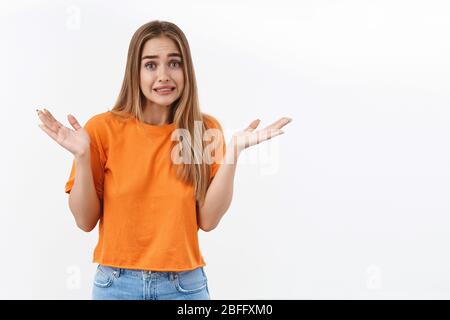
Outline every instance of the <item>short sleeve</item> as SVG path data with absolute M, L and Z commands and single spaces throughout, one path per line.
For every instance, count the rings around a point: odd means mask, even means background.
M 211 133 L 212 138 L 210 143 L 212 144 L 210 148 L 213 162 L 210 165 L 210 182 L 216 174 L 222 163 L 226 152 L 226 145 L 223 130 L 221 125 L 217 119 L 209 115 L 205 115 L 204 119 L 207 127 L 207 129 L 215 129 Z
M 86 123 L 84 127 L 89 135 L 91 141 L 90 146 L 90 154 L 91 166 L 96 192 L 99 200 L 103 200 L 104 171 L 105 165 L 105 160 L 104 151 L 102 147 L 102 143 L 100 139 L 101 133 L 101 128 L 100 119 L 93 117 Z M 73 186 L 75 180 L 76 162 L 74 158 L 72 165 L 69 177 L 65 185 L 65 192 L 69 194 Z

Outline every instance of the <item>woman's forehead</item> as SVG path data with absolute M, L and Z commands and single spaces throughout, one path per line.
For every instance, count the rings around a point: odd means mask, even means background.
M 156 56 L 153 58 L 163 58 L 172 56 L 181 55 L 175 43 L 172 39 L 165 37 L 159 37 L 148 40 L 145 44 L 142 52 L 142 56 Z

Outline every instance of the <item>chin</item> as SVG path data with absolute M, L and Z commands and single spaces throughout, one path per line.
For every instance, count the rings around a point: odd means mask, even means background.
M 156 102 L 157 101 L 163 101 L 168 103 L 172 103 L 181 97 L 179 96 L 169 96 L 163 97 L 165 96 L 152 95 L 152 100 Z
M 150 99 L 152 102 L 162 106 L 170 107 L 173 103 L 175 100 L 173 99 L 169 99 L 171 100 L 167 99 L 168 100 L 164 99 Z

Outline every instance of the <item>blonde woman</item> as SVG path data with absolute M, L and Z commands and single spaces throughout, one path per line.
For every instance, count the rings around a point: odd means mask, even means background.
M 225 144 L 222 128 L 217 119 L 200 111 L 195 74 L 188 42 L 183 32 L 173 23 L 162 21 L 152 21 L 140 27 L 132 37 L 129 47 L 124 79 L 118 99 L 112 109 L 91 117 L 83 128 L 72 114 L 67 117 L 73 129 L 66 127 L 56 120 L 47 109 L 37 110 L 41 129 L 75 156 L 65 190 L 69 195 L 69 206 L 78 227 L 89 233 L 99 223 L 99 238 L 93 254 L 93 261 L 98 263 L 92 290 L 92 299 L 210 299 L 206 275 L 204 270 L 205 262 L 199 248 L 198 230 L 210 231 L 215 228 L 229 207 L 232 199 L 234 175 L 238 158 L 242 150 L 283 133 L 280 129 L 292 119 L 284 117 L 262 130 L 254 131 L 260 120 L 253 121 L 245 130 L 235 133 L 229 143 Z

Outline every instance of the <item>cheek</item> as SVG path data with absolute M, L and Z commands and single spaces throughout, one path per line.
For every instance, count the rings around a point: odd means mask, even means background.
M 179 88 L 183 89 L 184 87 L 184 77 L 183 72 L 179 72 L 181 73 L 177 74 L 175 79 L 176 79 L 177 84 Z
M 144 72 L 143 71 L 140 75 L 140 83 L 141 89 L 146 91 L 150 89 L 152 81 L 152 77 Z

